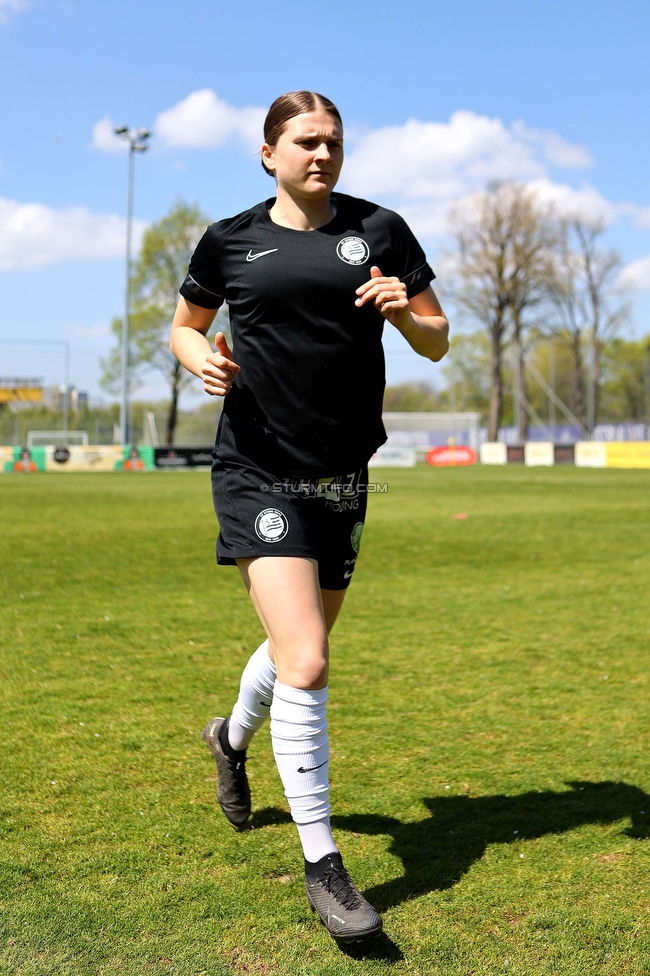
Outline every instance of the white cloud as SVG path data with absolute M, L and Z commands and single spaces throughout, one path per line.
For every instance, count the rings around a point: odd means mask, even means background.
M 114 132 L 114 124 L 107 115 L 96 122 L 93 128 L 93 139 L 88 148 L 94 149 L 108 153 L 123 153 L 128 151 L 128 142 L 124 139 L 119 138 Z
M 590 184 L 583 184 L 578 190 L 566 184 L 555 183 L 545 178 L 530 182 L 530 186 L 538 195 L 542 202 L 552 204 L 561 215 L 568 218 L 577 217 L 589 220 L 601 220 L 606 225 L 612 224 L 620 213 L 619 208 L 609 202 Z
M 26 11 L 31 5 L 31 0 L 0 0 L 0 23 L 6 23 L 13 14 L 17 14 Z
M 617 283 L 624 288 L 639 292 L 650 291 L 650 255 L 632 262 L 622 270 Z
M 218 97 L 212 89 L 202 89 L 191 93 L 184 99 L 158 115 L 154 128 L 156 135 L 168 146 L 192 148 L 216 148 L 233 137 L 239 138 L 250 150 L 257 150 L 262 146 L 265 109 L 252 106 L 237 109 Z
M 521 121 L 513 123 L 512 130 L 516 137 L 527 143 L 540 146 L 547 161 L 557 167 L 567 169 L 581 169 L 590 167 L 594 165 L 593 158 L 586 148 L 581 146 L 570 143 L 552 131 L 529 128 Z
M 93 213 L 83 206 L 57 210 L 40 203 L 26 203 L 0 198 L 0 271 L 24 271 L 68 261 L 104 260 L 123 257 L 125 251 L 126 223 L 123 217 L 112 214 Z M 145 225 L 142 221 L 134 221 L 134 252 L 139 248 Z
M 527 180 L 544 177 L 547 173 L 546 164 L 536 156 L 535 148 L 505 126 L 500 119 L 478 115 L 470 111 L 458 111 L 453 114 L 448 123 L 424 122 L 413 118 L 403 125 L 381 128 L 361 136 L 346 160 L 345 183 L 353 192 L 367 194 L 398 194 L 406 198 L 450 200 L 495 180 Z

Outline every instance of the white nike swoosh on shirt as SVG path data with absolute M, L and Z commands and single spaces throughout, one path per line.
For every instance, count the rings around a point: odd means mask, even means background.
M 351 571 L 347 571 L 344 573 L 344 577 L 345 579 L 350 578 L 353 572 L 353 570 Z
M 274 252 L 278 250 L 278 248 L 267 250 L 253 254 L 252 250 L 249 251 L 246 257 L 246 262 L 251 262 L 263 256 Z

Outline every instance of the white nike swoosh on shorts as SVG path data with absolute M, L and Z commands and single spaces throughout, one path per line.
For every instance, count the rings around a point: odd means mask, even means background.
M 353 573 L 353 569 L 352 571 L 347 571 L 344 573 L 344 577 L 345 579 L 350 578 Z
M 278 248 L 274 248 L 253 254 L 251 249 L 246 256 L 246 261 L 251 262 L 261 257 L 274 252 L 278 251 Z

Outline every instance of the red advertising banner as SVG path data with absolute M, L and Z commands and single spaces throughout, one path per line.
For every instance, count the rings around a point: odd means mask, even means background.
M 475 464 L 477 460 L 477 454 L 471 447 L 459 445 L 460 446 L 437 446 L 430 449 L 427 453 L 426 457 L 427 463 L 433 466 L 465 466 Z

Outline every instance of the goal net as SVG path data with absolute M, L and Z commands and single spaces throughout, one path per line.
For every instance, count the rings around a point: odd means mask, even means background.
M 65 431 L 61 430 L 51 431 L 42 431 L 34 430 L 28 432 L 27 439 L 27 446 L 30 448 L 37 446 L 53 446 L 60 445 L 67 446 L 75 444 L 83 446 L 88 446 L 89 441 L 88 436 L 88 432 L 85 430 Z

